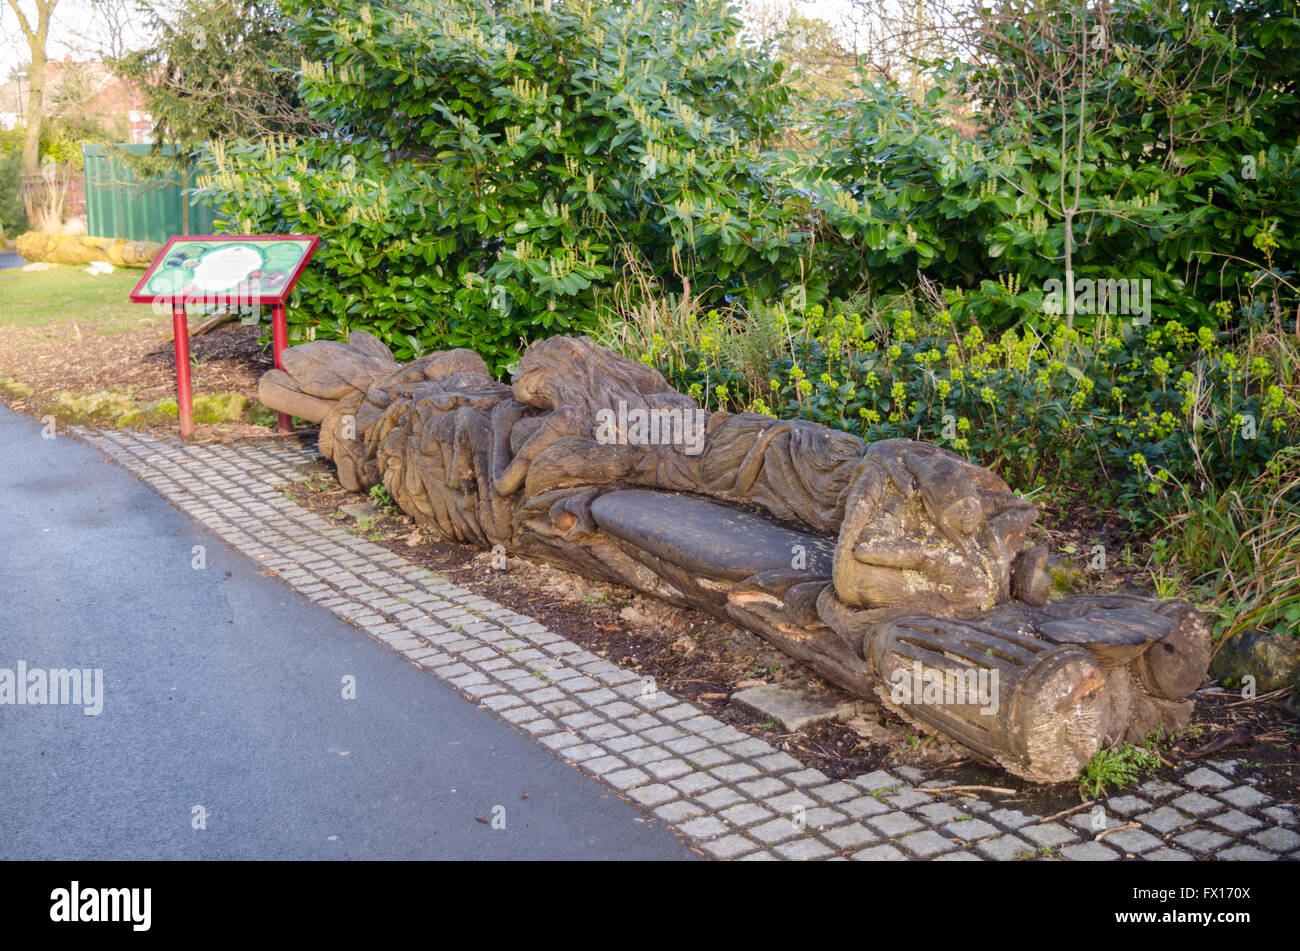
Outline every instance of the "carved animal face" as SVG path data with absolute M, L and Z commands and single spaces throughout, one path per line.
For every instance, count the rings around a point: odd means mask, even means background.
M 995 476 L 938 447 L 906 440 L 891 440 L 868 446 L 849 493 L 834 562 L 834 582 L 837 598 L 847 605 L 865 607 L 905 607 L 947 616 L 976 612 L 1008 597 L 1011 563 L 1037 510 L 1017 497 Z

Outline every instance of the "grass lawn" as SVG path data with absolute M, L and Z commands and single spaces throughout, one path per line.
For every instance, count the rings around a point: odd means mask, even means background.
M 45 327 L 51 324 L 75 322 L 81 330 L 113 333 L 139 328 L 148 320 L 159 320 L 149 305 L 131 303 L 128 296 L 144 272 L 135 268 L 118 268 L 112 273 L 93 276 L 86 272 L 85 266 L 53 265 L 48 270 L 27 272 L 19 268 L 0 270 L 0 327 Z

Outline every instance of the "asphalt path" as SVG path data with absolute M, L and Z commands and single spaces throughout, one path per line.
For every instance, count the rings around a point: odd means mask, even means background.
M 5 668 L 103 670 L 102 712 L 88 716 L 82 706 L 0 704 L 0 859 L 678 859 L 694 857 L 677 837 L 494 716 L 256 567 L 96 450 L 66 435 L 43 440 L 40 425 L 0 407 L 0 700 Z M 194 568 L 194 545 L 205 548 L 206 568 Z M 344 699 L 347 677 L 354 678 L 356 699 Z

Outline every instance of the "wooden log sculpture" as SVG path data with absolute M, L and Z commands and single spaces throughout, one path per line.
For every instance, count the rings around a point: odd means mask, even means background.
M 17 252 L 27 261 L 77 265 L 103 260 L 118 267 L 147 268 L 163 246 L 154 242 L 75 235 L 26 232 L 18 237 L 15 243 Z
M 282 369 L 264 374 L 258 391 L 263 404 L 321 424 L 320 450 L 335 463 L 341 484 L 361 492 L 381 483 L 420 527 L 445 538 L 539 559 L 735 621 L 858 696 L 874 695 L 901 716 L 942 731 L 1031 781 L 1072 779 L 1103 743 L 1185 726 L 1210 657 L 1207 621 L 1184 603 L 1131 596 L 1081 597 L 1050 601 L 1045 549 L 1025 543 L 1038 511 L 993 474 L 940 447 L 906 439 L 873 443 L 809 422 L 702 410 L 654 371 L 580 338 L 554 337 L 529 346 L 510 387 L 493 380 L 481 358 L 467 350 L 437 352 L 400 366 L 377 338 L 357 330 L 347 343 L 320 340 L 285 350 Z

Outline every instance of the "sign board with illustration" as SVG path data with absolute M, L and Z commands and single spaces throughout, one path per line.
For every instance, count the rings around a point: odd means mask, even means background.
M 319 237 L 312 235 L 295 236 L 194 236 L 172 237 L 159 253 L 130 296 L 134 302 L 201 303 L 226 302 L 283 305 L 319 243 Z
M 320 242 L 318 235 L 283 235 L 227 236 L 172 236 L 155 258 L 129 297 L 133 302 L 167 306 L 172 310 L 177 374 L 178 415 L 183 439 L 193 434 L 193 422 L 187 316 L 187 305 L 223 305 L 256 314 L 262 305 L 271 307 L 273 349 L 276 368 L 282 368 L 281 354 L 287 344 L 286 302 Z M 291 433 L 290 418 L 281 412 L 278 429 L 281 434 Z

